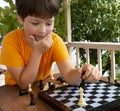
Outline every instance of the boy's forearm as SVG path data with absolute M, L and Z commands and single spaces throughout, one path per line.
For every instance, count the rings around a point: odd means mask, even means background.
M 24 89 L 27 88 L 28 84 L 33 84 L 37 76 L 38 72 L 39 66 L 41 59 L 42 54 L 38 55 L 34 53 L 31 55 L 31 56 L 30 60 L 28 64 L 24 69 L 22 72 L 19 82 L 19 86 Z

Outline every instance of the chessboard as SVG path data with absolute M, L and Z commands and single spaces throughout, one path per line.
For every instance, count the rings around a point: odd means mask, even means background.
M 120 111 L 120 87 L 113 84 L 101 81 L 100 81 L 96 83 L 86 83 L 85 85 L 84 94 L 84 98 L 87 104 L 86 106 L 82 107 L 81 108 L 78 104 L 79 98 L 80 100 L 79 88 L 78 86 L 64 85 L 66 86 L 59 87 L 52 90 L 42 91 L 38 92 L 38 98 L 41 99 L 59 111 Z

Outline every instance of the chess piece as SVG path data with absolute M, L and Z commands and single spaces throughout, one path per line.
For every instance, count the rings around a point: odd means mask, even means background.
M 19 96 L 22 96 L 28 94 L 28 91 L 24 90 L 20 90 L 19 92 Z
M 48 83 L 44 84 L 43 92 L 44 91 L 45 91 L 49 89 L 49 84 Z
M 40 90 L 43 90 L 44 89 L 44 85 L 42 80 L 40 80 L 39 84 L 40 82 L 39 86 Z
M 80 87 L 84 88 L 83 89 L 84 91 L 85 87 L 85 80 L 83 78 L 80 84 Z
M 50 82 L 48 82 L 49 89 L 54 89 L 55 88 L 55 84 L 54 84 Z
M 81 86 L 79 92 L 80 90 L 80 98 L 78 104 L 78 105 L 82 107 L 87 105 L 84 99 L 84 97 L 83 88 Z
M 32 91 L 31 84 L 29 84 L 28 87 L 28 91 L 30 95 L 30 97 L 31 101 L 30 99 L 30 105 L 35 105 L 36 104 L 34 98 L 34 96 Z
M 28 84 L 28 91 L 29 93 L 32 92 L 31 84 Z
M 83 89 L 84 91 L 85 87 L 85 80 L 82 78 L 81 79 L 80 87 L 84 88 Z M 84 72 L 83 71 L 82 76 L 83 78 L 83 75 L 86 73 Z
M 51 78 L 53 81 L 55 79 L 53 75 L 52 74 Z
M 60 81 L 60 83 L 64 83 L 65 81 L 62 76 L 59 76 L 57 79 L 57 81 Z

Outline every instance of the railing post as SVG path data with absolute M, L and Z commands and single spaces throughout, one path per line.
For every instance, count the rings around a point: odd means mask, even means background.
M 101 74 L 102 74 L 102 62 L 101 57 L 102 53 L 101 55 L 101 49 L 98 49 L 97 52 L 98 64 L 98 68 Z
M 66 21 L 67 33 L 67 42 L 71 42 L 71 9 L 70 4 L 71 0 L 65 0 L 64 2 L 65 10 L 66 15 L 65 13 L 66 17 Z
M 115 78 L 116 80 L 115 71 L 115 50 L 111 50 L 111 79 L 114 83 Z
M 90 62 L 89 49 L 90 48 L 86 48 L 86 63 L 89 64 Z
M 66 21 L 67 33 L 67 42 L 71 42 L 71 7 L 70 6 L 71 0 L 64 0 L 65 13 L 66 17 Z M 71 49 L 72 48 L 68 47 L 68 51 L 71 58 Z

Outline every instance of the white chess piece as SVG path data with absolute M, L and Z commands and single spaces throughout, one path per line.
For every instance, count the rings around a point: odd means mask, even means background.
M 51 79 L 54 80 L 55 79 L 52 73 L 51 75 Z
M 43 91 L 45 91 L 49 89 L 48 83 L 47 82 L 44 86 Z
M 31 84 L 28 84 L 28 92 L 32 92 Z
M 79 90 L 80 92 L 80 98 L 78 104 L 78 105 L 82 107 L 87 105 L 87 104 L 84 99 L 83 96 L 84 96 L 83 89 L 81 86 Z

